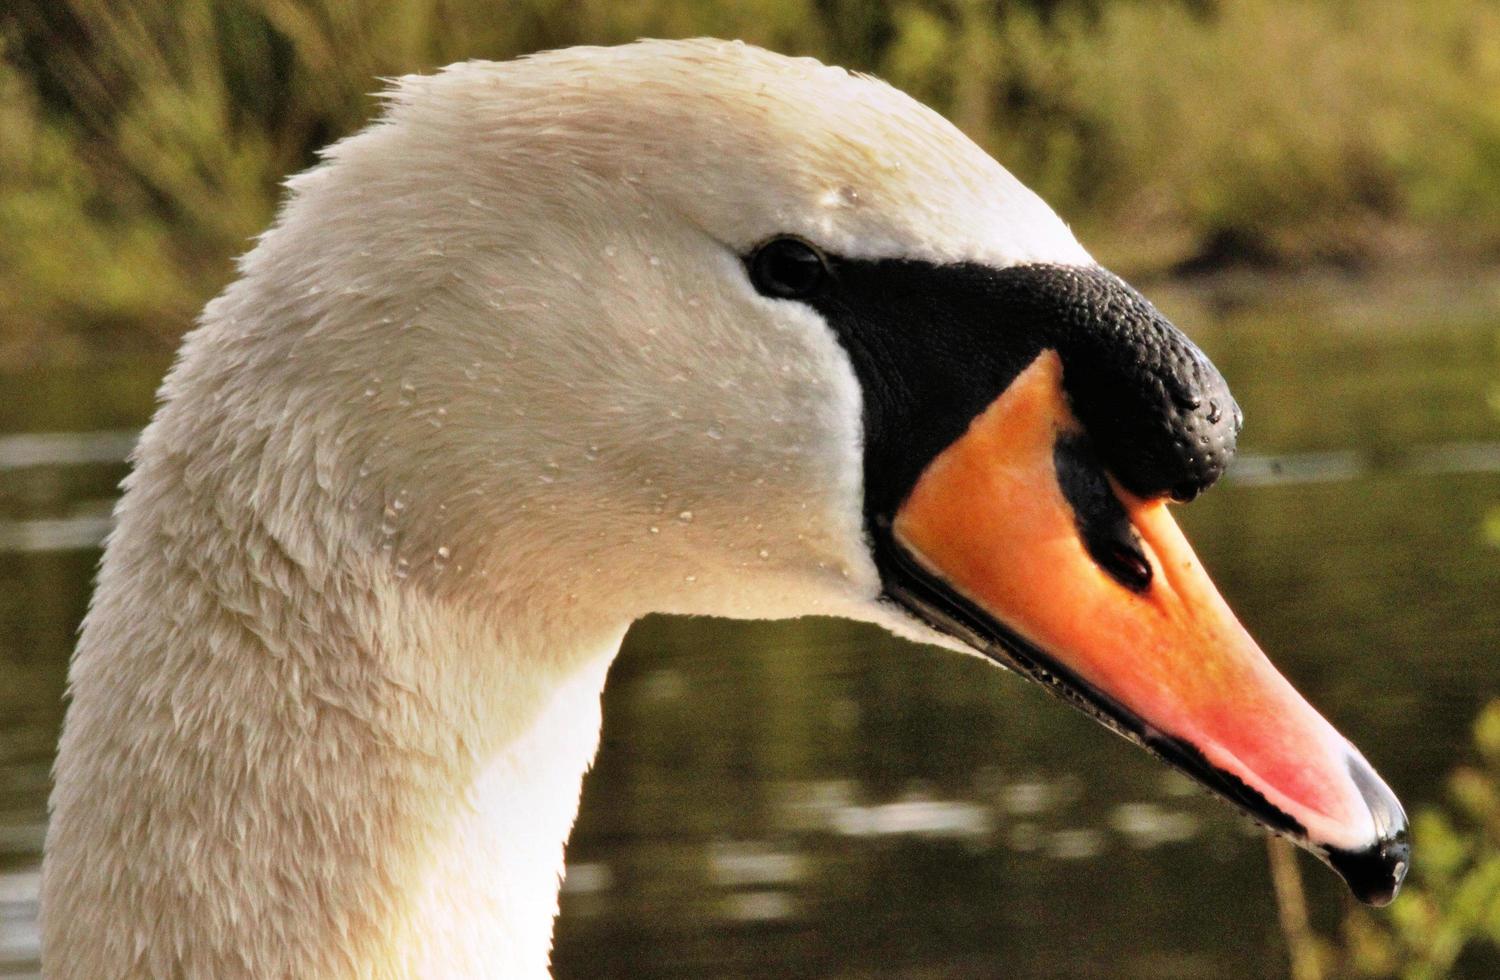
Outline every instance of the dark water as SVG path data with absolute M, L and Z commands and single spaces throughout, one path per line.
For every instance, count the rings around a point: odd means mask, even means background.
M 1223 977 L 1286 975 L 1286 960 L 1261 836 L 1233 813 L 1036 689 L 975 660 L 911 646 L 863 626 L 830 621 L 761 624 L 655 619 L 637 625 L 610 679 L 602 756 L 587 783 L 556 940 L 559 977 Z M 1230 379 L 1248 416 L 1244 455 L 1224 485 L 1179 515 L 1223 591 L 1283 670 L 1369 757 L 1413 810 L 1441 799 L 1443 774 L 1466 755 L 1470 718 L 1500 687 L 1500 318 L 1477 313 L 1383 321 L 1311 311 L 1208 316 L 1197 310 L 1198 336 Z M 100 367 L 3 375 L 0 405 L 0 977 L 35 973 L 35 877 L 65 668 L 130 434 L 145 420 L 164 361 L 120 359 Z M 1333 931 L 1348 902 L 1333 875 L 1303 860 L 1314 925 Z

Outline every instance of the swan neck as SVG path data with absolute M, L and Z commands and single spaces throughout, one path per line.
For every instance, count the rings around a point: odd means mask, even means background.
M 59 750 L 42 894 L 44 954 L 53 977 L 144 976 L 546 976 L 565 843 L 576 815 L 581 782 L 598 746 L 601 691 L 626 623 L 592 621 L 541 594 L 480 605 L 446 596 L 395 576 L 386 558 L 328 538 L 323 555 L 291 551 L 277 536 L 274 508 L 239 506 L 252 491 L 189 472 L 195 454 L 166 451 L 148 431 L 107 552 L 70 674 L 72 703 Z

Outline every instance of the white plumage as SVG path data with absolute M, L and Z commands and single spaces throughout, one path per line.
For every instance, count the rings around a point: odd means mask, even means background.
M 804 307 L 768 300 L 751 289 L 738 256 L 773 233 L 803 234 L 846 256 L 1087 264 L 1088 256 L 1047 207 L 940 117 L 878 81 L 737 44 L 691 41 L 566 50 L 505 64 L 469 63 L 395 84 L 382 118 L 292 181 L 280 218 L 241 262 L 241 278 L 209 305 L 162 389 L 162 406 L 139 446 L 71 672 L 72 702 L 60 751 L 43 887 L 45 964 L 49 977 L 532 977 L 545 975 L 563 848 L 598 737 L 604 676 L 628 623 L 651 610 L 763 618 L 825 613 L 868 619 L 953 646 L 883 606 L 861 523 L 861 398 L 847 356 L 825 323 Z

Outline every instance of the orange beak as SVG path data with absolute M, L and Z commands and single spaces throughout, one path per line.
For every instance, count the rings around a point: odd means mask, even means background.
M 932 594 L 945 597 L 935 618 L 971 638 L 997 658 L 1050 685 L 1115 729 L 1201 781 L 1269 827 L 1308 847 L 1341 873 L 1361 900 L 1382 905 L 1395 896 L 1409 862 L 1405 816 L 1394 796 L 1359 754 L 1275 669 L 1217 592 L 1162 500 L 1138 500 L 1068 447 L 1087 443 L 1062 389 L 1062 360 L 1050 349 L 1042 354 L 924 470 L 890 524 L 896 551 L 923 585 L 925 609 L 933 611 Z M 1088 527 L 1095 504 L 1119 518 L 1102 540 Z M 1092 504 L 1067 486 L 1070 470 L 1094 475 Z

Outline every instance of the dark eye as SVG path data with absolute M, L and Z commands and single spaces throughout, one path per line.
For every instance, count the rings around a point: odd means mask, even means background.
M 780 237 L 768 241 L 755 251 L 749 261 L 750 274 L 755 288 L 764 295 L 780 298 L 806 298 L 818 292 L 829 278 L 829 270 L 821 253 L 808 243 L 794 237 Z

